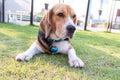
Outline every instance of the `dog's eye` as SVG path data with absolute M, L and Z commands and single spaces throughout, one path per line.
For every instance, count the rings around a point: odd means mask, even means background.
M 74 14 L 72 18 L 76 18 L 76 14 L 75 16 Z
M 64 14 L 62 13 L 58 13 L 57 16 L 62 17 L 64 17 Z

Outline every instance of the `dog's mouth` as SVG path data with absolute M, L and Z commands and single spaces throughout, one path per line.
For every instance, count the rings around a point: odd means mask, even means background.
M 66 36 L 70 38 L 72 38 L 76 29 L 75 26 L 71 25 L 68 25 L 67 28 L 67 32 Z
M 69 32 L 68 30 L 67 35 L 67 37 L 72 38 L 74 34 L 75 30 L 74 32 Z
M 55 39 L 56 40 L 70 38 L 68 39 L 73 38 L 76 28 L 76 27 L 72 25 L 68 25 L 64 31 L 63 29 L 63 32 L 60 36 L 60 34 L 56 32 L 55 34 L 51 34 L 50 37 L 51 39 Z

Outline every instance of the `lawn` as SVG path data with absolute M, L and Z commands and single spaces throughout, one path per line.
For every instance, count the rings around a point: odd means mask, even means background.
M 0 23 L 0 80 L 120 80 L 120 34 L 115 33 L 95 32 L 87 31 L 83 31 L 77 30 L 75 35 L 71 42 L 74 47 L 76 51 L 78 56 L 84 61 L 85 65 L 85 67 L 81 69 L 79 68 L 70 68 L 68 63 L 68 59 L 66 55 L 56 54 L 58 55 L 53 55 L 41 54 L 36 56 L 28 62 L 18 62 L 14 60 L 14 57 L 19 53 L 24 51 L 35 41 L 37 37 L 38 27 L 36 26 L 21 26 L 12 24 L 4 23 Z

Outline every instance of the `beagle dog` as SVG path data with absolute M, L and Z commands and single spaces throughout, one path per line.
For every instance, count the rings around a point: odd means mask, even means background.
M 38 32 L 38 37 L 36 41 L 31 45 L 29 49 L 24 52 L 17 55 L 15 59 L 18 61 L 27 61 L 31 59 L 34 55 L 40 53 L 45 53 L 43 52 L 54 54 L 58 53 L 67 54 L 68 56 L 69 62 L 68 60 L 70 67 L 77 67 L 75 68 L 80 67 L 80 68 L 85 66 L 84 65 L 83 61 L 79 58 L 78 58 L 74 49 L 70 43 L 70 40 L 73 36 L 76 29 L 76 15 L 72 8 L 68 5 L 64 4 L 57 4 L 51 8 L 46 14 L 43 18 L 40 23 L 40 28 Z

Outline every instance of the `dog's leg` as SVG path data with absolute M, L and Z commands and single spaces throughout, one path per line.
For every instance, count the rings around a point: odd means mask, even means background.
M 81 67 L 80 68 L 84 67 L 84 65 L 83 61 L 79 58 L 78 58 L 74 49 L 72 48 L 71 47 L 68 51 L 68 55 L 70 67 L 79 67 L 77 68 Z
M 31 59 L 34 55 L 42 52 L 42 51 L 36 42 L 34 42 L 27 51 L 24 52 L 17 55 L 15 59 L 18 61 L 27 61 Z

